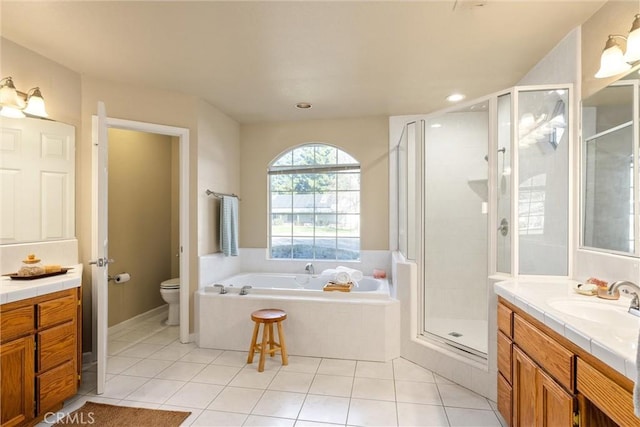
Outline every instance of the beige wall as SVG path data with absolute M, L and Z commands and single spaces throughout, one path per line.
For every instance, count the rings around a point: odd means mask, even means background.
M 609 1 L 588 20 L 582 26 L 582 98 L 585 98 L 608 85 L 622 76 L 616 76 L 609 78 L 597 79 L 593 76 L 599 70 L 601 53 L 610 34 L 622 35 L 626 36 L 630 30 L 634 17 L 638 12 L 638 1 Z M 624 49 L 624 40 L 618 40 L 621 44 Z
M 334 145 L 352 155 L 361 165 L 361 250 L 387 250 L 389 233 L 388 182 L 388 117 L 372 117 L 367 118 L 306 121 L 241 125 L 241 178 L 240 195 L 242 199 L 240 206 L 240 246 L 250 248 L 267 248 L 268 219 L 267 212 L 267 169 L 270 162 L 283 152 L 303 143 L 318 142 Z
M 159 283 L 172 277 L 171 265 L 177 249 L 171 246 L 172 230 L 177 224 L 178 217 L 172 217 L 172 201 L 178 201 L 172 194 L 173 182 L 178 181 L 178 175 L 172 175 L 172 140 L 170 136 L 116 129 L 108 129 L 109 145 L 109 214 L 108 218 L 109 236 L 109 257 L 116 261 L 110 268 L 111 276 L 124 272 L 131 274 L 131 281 L 124 283 L 110 282 L 108 286 L 109 308 L 108 318 L 109 327 L 165 304 L 159 292 Z
M 187 128 L 190 132 L 189 159 L 190 169 L 189 186 L 190 190 L 189 217 L 190 257 L 189 261 L 190 331 L 193 331 L 194 302 L 193 296 L 198 287 L 198 262 L 199 248 L 214 247 L 217 240 L 217 233 L 203 234 L 199 233 L 198 226 L 205 218 L 211 216 L 209 208 L 200 206 L 205 203 L 200 189 L 209 185 L 209 182 L 201 183 L 198 171 L 200 163 L 207 163 L 207 158 L 218 152 L 233 151 L 239 144 L 239 125 L 215 107 L 194 97 L 173 92 L 128 85 L 87 76 L 82 76 L 82 140 L 79 149 L 79 162 L 75 177 L 82 182 L 77 198 L 77 204 L 83 207 L 81 218 L 77 226 L 80 248 L 81 260 L 87 260 L 91 253 L 91 118 L 96 112 L 98 101 L 104 101 L 109 117 Z M 234 176 L 238 167 L 233 158 L 229 158 L 224 163 L 225 169 L 216 172 L 220 177 Z M 90 305 L 90 286 L 85 292 L 85 322 L 91 322 Z M 84 284 L 90 284 L 90 270 L 86 268 Z M 85 340 L 90 334 L 90 330 L 85 329 Z M 210 146 L 223 148 L 211 151 Z M 201 128 L 204 134 L 202 138 L 198 135 Z
M 197 202 L 194 194 L 195 190 L 197 169 L 197 116 L 196 112 L 197 98 L 176 93 L 123 84 L 82 75 L 82 133 L 80 142 L 76 144 L 79 158 L 76 171 L 76 179 L 81 184 L 75 198 L 80 210 L 76 226 L 79 241 L 80 261 L 84 263 L 91 257 L 91 205 L 92 201 L 91 174 L 92 155 L 91 128 L 92 116 L 96 114 L 98 101 L 105 102 L 108 117 L 188 128 L 190 132 L 190 154 L 189 152 L 191 197 L 190 204 L 190 254 L 197 254 Z M 84 325 L 91 325 L 91 269 L 85 268 L 83 276 L 84 296 L 84 304 L 83 319 Z M 197 286 L 198 275 L 197 264 L 197 257 L 191 256 L 189 263 L 190 285 L 190 295 Z M 85 350 L 89 350 L 85 343 L 90 343 L 91 327 L 83 327 Z
M 78 140 L 79 134 L 81 103 L 81 79 L 80 74 L 4 38 L 0 38 L 0 78 L 11 76 L 18 90 L 24 92 L 34 87 L 40 87 L 45 102 L 47 112 L 51 119 L 76 126 L 76 141 Z
M 198 249 L 198 255 L 203 255 L 220 252 L 219 243 L 219 208 L 220 202 L 217 198 L 205 195 L 207 189 L 218 192 L 239 194 L 240 190 L 240 127 L 238 123 L 232 120 L 208 103 L 201 101 L 198 104 L 198 133 L 200 143 L 198 147 L 198 234 L 199 238 Z
M 69 123 L 76 126 L 76 234 L 79 246 L 79 262 L 86 264 L 91 255 L 91 168 L 92 160 L 91 121 L 96 111 L 98 101 L 105 102 L 109 117 L 188 128 L 190 132 L 190 150 L 189 155 L 190 173 L 189 182 L 190 194 L 190 251 L 189 270 L 190 274 L 191 330 L 193 330 L 193 292 L 198 288 L 198 253 L 216 252 L 218 239 L 216 230 L 198 234 L 198 224 L 215 215 L 208 199 L 202 197 L 200 190 L 221 183 L 225 186 L 239 183 L 239 125 L 214 107 L 194 97 L 172 92 L 118 83 L 80 74 L 5 39 L 1 39 L 0 60 L 2 77 L 11 75 L 20 91 L 39 85 L 45 99 L 48 112 L 52 119 Z M 85 268 L 83 276 L 83 350 L 88 351 L 91 347 L 91 269 Z M 200 162 L 204 167 L 215 166 L 211 175 L 205 173 L 202 184 L 198 184 L 198 167 Z M 205 135 L 203 150 L 199 151 L 198 134 L 200 128 Z M 210 162 L 207 156 L 216 156 Z M 236 186 L 229 191 L 238 191 Z M 178 268 L 174 259 L 174 270 Z

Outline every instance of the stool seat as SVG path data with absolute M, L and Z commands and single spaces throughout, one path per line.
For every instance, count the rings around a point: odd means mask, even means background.
M 256 322 L 272 323 L 273 322 L 285 320 L 287 316 L 283 310 L 277 309 L 273 309 L 263 309 L 255 311 L 251 314 L 251 319 Z
M 275 353 L 279 351 L 281 355 L 283 365 L 288 365 L 288 360 L 284 334 L 282 328 L 282 321 L 288 317 L 283 310 L 270 308 L 255 311 L 250 315 L 255 324 L 247 360 L 248 365 L 252 363 L 255 352 L 260 352 L 260 357 L 258 371 L 260 372 L 264 371 L 265 355 L 267 352 L 272 358 Z M 274 340 L 273 323 L 277 324 L 279 343 Z M 261 323 L 263 326 L 262 343 L 257 343 L 259 330 Z

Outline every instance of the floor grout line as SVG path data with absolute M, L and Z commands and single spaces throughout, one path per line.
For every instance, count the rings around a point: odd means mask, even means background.
M 220 391 L 206 404 L 204 408 L 191 408 L 191 412 L 197 412 L 197 416 L 193 419 L 192 423 L 197 423 L 197 420 L 205 414 L 205 411 L 212 411 L 230 414 L 236 414 L 244 415 L 244 421 L 241 423 L 246 425 L 251 417 L 264 417 L 269 415 L 264 415 L 254 414 L 255 410 L 267 393 L 267 391 L 279 391 L 287 392 L 287 390 L 271 390 L 270 387 L 274 384 L 280 373 L 310 375 L 311 379 L 305 391 L 299 392 L 294 392 L 304 396 L 295 418 L 284 418 L 282 419 L 292 420 L 293 424 L 304 423 L 311 421 L 299 419 L 310 395 L 317 395 L 311 392 L 312 388 L 315 381 L 319 375 L 335 375 L 330 366 L 327 374 L 321 371 L 324 362 L 325 364 L 335 360 L 342 361 L 347 359 L 321 358 L 311 358 L 319 360 L 313 369 L 307 371 L 304 369 L 305 365 L 299 370 L 285 370 L 282 365 L 277 366 L 270 380 L 263 386 L 257 388 L 249 387 L 254 390 L 261 390 L 257 398 L 250 408 L 242 410 L 248 412 L 234 412 L 230 411 L 209 409 L 210 406 L 227 390 L 234 388 L 246 388 L 246 386 L 234 386 L 230 384 L 246 369 L 253 365 L 236 366 L 232 353 L 247 353 L 243 351 L 227 351 L 216 349 L 219 353 L 206 363 L 182 360 L 199 347 L 192 347 L 187 351 L 176 359 L 166 360 L 169 364 L 151 377 L 124 374 L 128 369 L 145 360 L 165 360 L 163 359 L 153 359 L 153 354 L 175 346 L 180 348 L 178 345 L 179 341 L 177 337 L 166 343 L 151 342 L 146 344 L 160 345 L 159 349 L 146 357 L 130 356 L 119 356 L 122 357 L 131 357 L 139 360 L 122 371 L 116 374 L 112 374 L 112 379 L 118 376 L 129 377 L 144 378 L 146 380 L 134 390 L 129 392 L 124 398 L 109 399 L 129 403 L 134 401 L 127 398 L 153 379 L 161 379 L 156 377 L 168 369 L 178 362 L 181 362 L 186 364 L 203 365 L 201 369 L 187 381 L 183 380 L 172 380 L 184 383 L 174 392 L 161 403 L 141 402 L 150 405 L 155 405 L 156 407 L 167 406 L 176 406 L 171 404 L 171 399 L 178 394 L 190 383 L 201 383 L 193 380 L 203 370 L 210 366 L 221 366 L 238 368 L 238 371 L 224 384 L 219 384 L 203 383 L 206 384 L 217 385 L 221 387 Z M 342 375 L 337 375 L 341 377 L 349 377 L 351 381 L 348 396 L 337 396 L 333 394 L 319 394 L 318 396 L 338 397 L 347 399 L 346 419 L 344 423 L 335 425 L 349 425 L 349 417 L 353 409 L 353 400 L 358 399 L 374 401 L 379 401 L 376 399 L 368 399 L 360 397 L 357 398 L 353 396 L 357 378 L 365 378 L 372 381 L 372 385 L 379 381 L 381 384 L 389 379 L 383 371 L 376 371 L 377 367 L 368 365 L 363 361 L 355 361 L 355 366 L 352 373 L 348 376 Z M 400 364 L 405 362 L 396 362 L 395 360 L 390 362 L 391 364 L 391 376 L 390 380 L 393 381 L 393 387 L 395 415 L 395 422 L 400 426 L 400 415 L 398 395 L 398 381 L 406 381 L 418 383 L 428 383 L 435 384 L 439 400 L 439 404 L 428 404 L 405 402 L 401 402 L 409 405 L 413 405 L 417 408 L 424 406 L 429 406 L 440 407 L 444 416 L 443 421 L 450 425 L 452 421 L 445 405 L 438 382 L 433 373 L 433 382 L 427 381 L 419 381 L 412 378 L 402 380 L 398 379 L 398 371 Z M 123 352 L 131 348 L 137 344 L 150 340 L 153 335 L 164 332 L 169 327 L 165 327 L 160 329 L 155 329 L 144 337 L 138 338 L 128 346 L 124 347 L 117 353 L 108 357 L 117 357 Z M 83 398 L 88 399 L 101 397 L 94 395 L 95 391 L 95 386 L 88 390 L 82 395 L 68 403 L 70 404 L 79 399 Z M 501 425 L 496 411 L 491 404 L 489 399 L 484 398 L 489 405 L 489 409 L 483 411 L 491 410 L 496 418 L 497 426 Z M 468 410 L 472 413 L 481 409 L 452 406 L 449 408 Z M 221 364 L 219 363 L 225 355 L 231 359 Z M 342 365 L 338 364 L 336 369 L 339 373 Z M 83 373 L 94 375 L 94 372 L 86 371 Z M 451 383 L 456 386 L 469 390 L 454 383 Z M 423 369 L 409 361 L 405 361 L 411 363 L 418 368 Z M 389 402 L 384 399 L 379 402 Z M 113 341 L 120 341 L 114 337 Z M 305 357 L 303 356 L 294 356 L 295 357 Z M 181 351 L 176 350 L 178 354 Z M 396 360 L 405 360 L 400 358 Z M 358 374 L 360 367 L 360 376 Z

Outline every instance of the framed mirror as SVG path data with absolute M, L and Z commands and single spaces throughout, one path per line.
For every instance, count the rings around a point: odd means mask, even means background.
M 67 239 L 75 237 L 75 128 L 67 124 L 44 119 L 28 118 L 13 119 L 1 117 L 0 125 L 0 244 L 5 245 L 30 242 Z
M 637 209 L 638 191 L 638 160 L 638 90 L 640 79 L 638 71 L 633 72 L 582 101 L 581 192 L 581 247 L 595 250 L 634 256 L 639 256 Z

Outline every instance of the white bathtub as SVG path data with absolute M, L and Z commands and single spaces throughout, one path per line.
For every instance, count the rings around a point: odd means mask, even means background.
M 238 293 L 242 287 L 247 285 L 253 287 L 247 292 L 263 294 L 274 293 L 279 294 L 284 291 L 289 294 L 303 296 L 318 296 L 315 292 L 320 291 L 331 277 L 317 275 L 266 273 L 248 273 L 238 275 L 216 282 L 223 285 L 228 292 Z M 347 298 L 389 298 L 389 285 L 387 279 L 376 279 L 372 277 L 364 277 L 349 293 L 339 292 L 325 292 L 322 296 L 326 297 L 330 294 L 339 294 Z M 210 284 L 205 287 L 205 292 L 219 292 L 219 289 Z
M 320 276 L 265 273 L 248 273 L 235 276 L 216 282 L 225 286 L 227 294 L 219 294 L 219 289 L 210 284 L 196 292 L 196 322 L 197 342 L 200 347 L 230 350 L 248 351 L 253 327 L 250 317 L 251 312 L 263 308 L 279 308 L 287 311 L 287 319 L 283 323 L 289 353 L 293 355 L 380 361 L 387 361 L 400 356 L 400 302 L 390 296 L 388 281 L 365 277 L 349 292 L 326 292 L 321 290 L 328 278 Z M 252 286 L 247 295 L 239 295 L 242 286 Z

